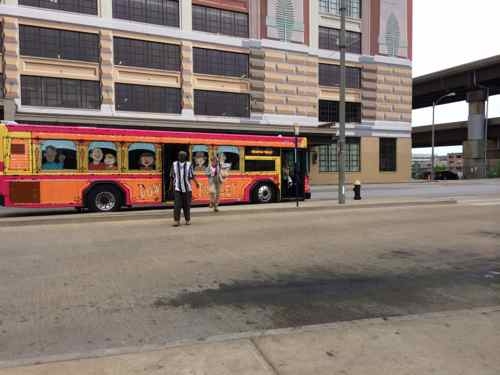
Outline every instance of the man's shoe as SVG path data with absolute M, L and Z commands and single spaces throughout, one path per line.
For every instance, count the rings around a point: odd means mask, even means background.
M 186 221 L 186 223 L 185 224 L 189 226 L 190 224 L 191 226 L 191 222 L 190 221 Z
M 179 221 L 175 221 L 173 225 L 173 227 L 179 227 L 180 226 L 180 222 Z

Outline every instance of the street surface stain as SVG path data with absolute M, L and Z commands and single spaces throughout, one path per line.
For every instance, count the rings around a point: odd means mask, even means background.
M 500 239 L 500 232 L 485 231 L 481 231 L 479 232 L 481 236 L 486 236 L 491 238 Z
M 166 307 L 178 307 L 198 309 L 226 306 L 241 310 L 254 307 L 270 311 L 275 328 L 380 317 L 387 317 L 430 312 L 496 305 L 500 304 L 500 258 L 484 259 L 479 262 L 473 261 L 469 264 L 442 270 L 425 270 L 421 272 L 398 274 L 385 273 L 366 276 L 333 273 L 323 270 L 313 270 L 278 276 L 272 280 L 254 281 L 236 281 L 230 284 L 220 284 L 218 288 L 192 292 L 184 292 L 173 298 L 158 298 L 152 305 L 157 308 Z

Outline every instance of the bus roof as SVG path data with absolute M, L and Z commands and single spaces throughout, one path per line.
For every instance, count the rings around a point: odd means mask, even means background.
M 9 132 L 30 132 L 33 138 L 41 138 L 46 139 L 57 136 L 59 138 L 65 136 L 71 139 L 91 140 L 128 141 L 138 140 L 162 143 L 180 143 L 193 144 L 197 143 L 208 144 L 227 144 L 245 146 L 254 146 L 273 147 L 290 148 L 295 146 L 295 137 L 285 136 L 281 136 L 238 134 L 209 133 L 162 130 L 130 129 L 92 127 L 68 125 L 43 125 L 8 123 L 4 125 Z M 307 139 L 303 137 L 298 137 L 297 147 L 302 148 L 307 148 Z

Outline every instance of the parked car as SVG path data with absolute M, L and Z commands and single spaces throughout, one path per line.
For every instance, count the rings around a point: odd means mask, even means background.
M 459 180 L 459 176 L 457 174 L 450 171 L 438 171 L 440 172 L 436 172 L 435 179 L 436 180 Z
M 459 180 L 460 176 L 457 174 L 453 172 L 449 171 L 437 171 L 435 174 L 435 180 Z M 430 172 L 428 171 L 421 174 L 421 178 L 426 180 L 430 179 Z

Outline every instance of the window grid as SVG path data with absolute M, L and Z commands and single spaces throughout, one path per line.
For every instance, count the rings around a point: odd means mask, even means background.
M 98 62 L 100 57 L 99 44 L 99 37 L 97 34 L 77 32 L 62 30 L 21 25 L 20 28 L 20 51 L 21 55 L 51 58 L 65 59 Z
M 127 84 L 115 83 L 116 107 L 117 110 L 143 112 L 166 113 L 181 113 L 181 90 L 177 88 L 149 86 Z
M 250 111 L 249 94 L 243 94 L 211 91 L 195 90 L 194 93 L 194 110 L 197 115 L 217 116 L 240 117 L 250 117 Z
M 323 86 L 332 86 L 336 87 L 340 86 L 340 66 L 331 64 L 319 64 L 319 84 Z M 348 88 L 361 89 L 361 69 L 353 67 L 346 67 L 346 84 Z
M 180 46 L 176 45 L 154 42 L 114 37 L 114 61 L 115 65 L 135 66 L 139 67 L 152 68 L 166 70 L 180 71 L 181 58 L 180 57 Z
M 379 167 L 380 171 L 387 172 L 393 172 L 397 170 L 397 138 L 379 138 Z
M 339 102 L 337 101 L 319 100 L 319 121 L 328 123 L 335 122 L 339 122 Z M 346 102 L 346 123 L 361 123 L 361 103 Z
M 341 49 L 339 47 L 340 43 L 340 30 L 331 28 L 323 27 L 319 27 L 319 48 L 324 49 L 338 51 Z M 346 31 L 346 51 L 350 53 L 361 54 L 361 33 L 349 31 Z
M 320 0 L 320 11 L 327 13 L 333 14 L 339 16 L 341 16 L 340 8 L 341 4 L 341 0 Z M 361 18 L 361 0 L 346 0 L 346 16 L 353 18 Z
M 338 155 L 337 140 L 331 144 L 319 146 L 319 168 L 321 173 L 338 172 Z M 346 148 L 344 153 L 345 167 L 345 172 L 360 172 L 360 155 L 361 151 L 359 138 L 346 138 Z
M 61 10 L 71 12 L 89 14 L 94 15 L 98 15 L 97 0 L 34 0 L 19 0 L 19 5 L 25 5 L 37 7 L 50 9 Z
M 124 19 L 139 22 L 162 25 L 175 27 L 179 27 L 179 0 L 113 0 L 112 9 L 113 7 L 113 18 Z
M 247 78 L 249 70 L 249 56 L 246 54 L 199 48 L 193 48 L 194 69 L 194 73 L 221 75 Z
M 249 37 L 248 14 L 237 12 L 202 6 L 193 5 L 192 17 L 193 25 L 193 30 L 208 32 L 247 38 Z
M 67 79 L 31 76 L 21 76 L 21 101 L 23 105 L 75 108 L 99 109 L 101 102 L 100 83 L 97 81 L 92 81 Z

